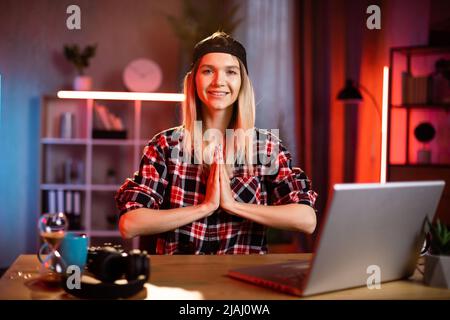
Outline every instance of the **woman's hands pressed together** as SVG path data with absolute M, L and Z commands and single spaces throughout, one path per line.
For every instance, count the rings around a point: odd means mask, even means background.
M 219 168 L 220 194 L 220 207 L 229 213 L 233 214 L 232 208 L 236 201 L 234 198 L 230 185 L 230 178 L 227 171 L 226 166 L 223 160 L 223 154 L 220 149 L 220 157 L 221 155 L 220 163 L 218 167 Z
M 216 151 L 214 155 L 214 160 L 210 168 L 210 171 L 206 187 L 206 194 L 203 203 L 208 209 L 208 216 L 212 214 L 216 210 L 219 208 L 220 202 L 220 171 L 218 167 L 218 161 L 216 161 Z
M 223 155 L 222 148 L 219 147 L 215 149 L 214 155 L 214 159 L 212 164 L 207 182 L 205 198 L 203 204 L 207 206 L 210 211 L 208 215 L 210 215 L 220 207 L 231 214 L 231 209 L 235 201 L 230 185 L 230 179 L 226 169 L 226 165 L 223 160 Z

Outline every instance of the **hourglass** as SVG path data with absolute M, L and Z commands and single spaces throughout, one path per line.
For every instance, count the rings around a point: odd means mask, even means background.
M 48 271 L 49 272 L 58 274 L 65 273 L 66 265 L 59 252 L 58 253 L 58 248 L 62 241 L 68 228 L 68 221 L 64 213 L 60 212 L 58 213 L 46 213 L 41 216 L 38 223 L 38 228 L 40 235 L 44 241 L 38 253 L 38 258 L 42 265 L 42 272 Z M 48 254 L 44 257 L 42 256 Z

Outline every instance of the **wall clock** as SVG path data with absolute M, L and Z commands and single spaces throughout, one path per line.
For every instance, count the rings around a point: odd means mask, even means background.
M 151 60 L 144 58 L 140 58 L 131 61 L 125 68 L 123 74 L 123 80 L 125 85 L 128 90 L 136 92 L 151 92 L 157 90 L 160 86 L 162 82 L 162 73 L 161 69 L 157 63 Z

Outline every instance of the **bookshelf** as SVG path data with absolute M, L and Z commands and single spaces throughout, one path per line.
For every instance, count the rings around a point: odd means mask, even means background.
M 389 109 L 387 171 L 387 181 L 438 180 L 446 180 L 446 186 L 437 213 L 440 219 L 450 225 L 450 130 L 448 124 L 450 120 L 450 81 L 446 80 L 442 68 L 437 69 L 437 61 L 450 64 L 450 47 L 415 46 L 391 48 L 390 53 L 390 72 L 388 105 Z M 430 124 L 435 130 L 435 137 L 427 143 L 419 142 L 414 133 L 415 129 L 422 123 Z M 420 152 L 425 152 L 428 157 L 420 158 Z
M 414 47 L 404 47 L 392 48 L 390 54 L 389 107 L 389 128 L 390 134 L 389 163 L 411 165 L 418 164 L 417 154 L 418 148 L 424 147 L 414 138 L 414 126 L 423 121 L 430 122 L 437 128 L 445 125 L 445 118 L 448 118 L 450 107 L 450 81 L 444 80 L 444 85 L 449 89 L 445 96 L 435 90 L 438 86 L 436 78 L 436 62 L 440 60 L 450 61 L 450 47 L 438 47 L 416 46 Z M 429 164 L 450 164 L 450 154 L 445 153 L 445 141 L 449 138 L 446 133 L 440 130 L 429 147 L 433 150 L 434 156 Z
M 72 231 L 86 233 L 90 238 L 90 245 L 101 245 L 105 243 L 121 244 L 125 249 L 138 248 L 140 239 L 125 240 L 120 237 L 117 222 L 118 212 L 115 206 L 114 195 L 126 178 L 131 177 L 139 167 L 142 151 L 148 141 L 159 131 L 178 125 L 178 106 L 183 97 L 175 94 L 168 94 L 165 99 L 151 94 L 137 96 L 129 92 L 114 92 L 107 95 L 101 92 L 99 96 L 92 92 L 76 92 L 66 91 L 67 97 L 48 95 L 41 97 L 40 162 L 40 213 L 56 210 L 66 212 L 69 219 L 69 227 Z M 109 138 L 93 138 L 94 129 L 98 129 L 99 121 L 95 108 L 100 105 L 104 107 L 121 121 L 127 136 L 119 139 Z M 67 125 L 63 119 L 69 112 L 71 119 L 70 136 L 67 136 Z M 101 128 L 104 133 L 108 133 L 105 128 Z

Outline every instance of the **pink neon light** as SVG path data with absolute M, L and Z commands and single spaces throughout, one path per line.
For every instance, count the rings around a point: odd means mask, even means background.
M 388 112 L 388 97 L 389 75 L 389 68 L 386 66 L 384 66 L 383 71 L 383 82 L 382 105 L 382 125 L 381 132 L 382 136 L 381 147 L 381 154 L 380 177 L 380 182 L 385 184 L 386 180 L 387 153 L 387 134 Z
M 150 101 L 156 101 L 179 102 L 184 101 L 184 94 L 172 93 L 157 93 L 135 92 L 124 92 L 102 91 L 58 91 L 57 95 L 59 98 L 72 99 L 86 99 L 109 100 L 127 100 Z

